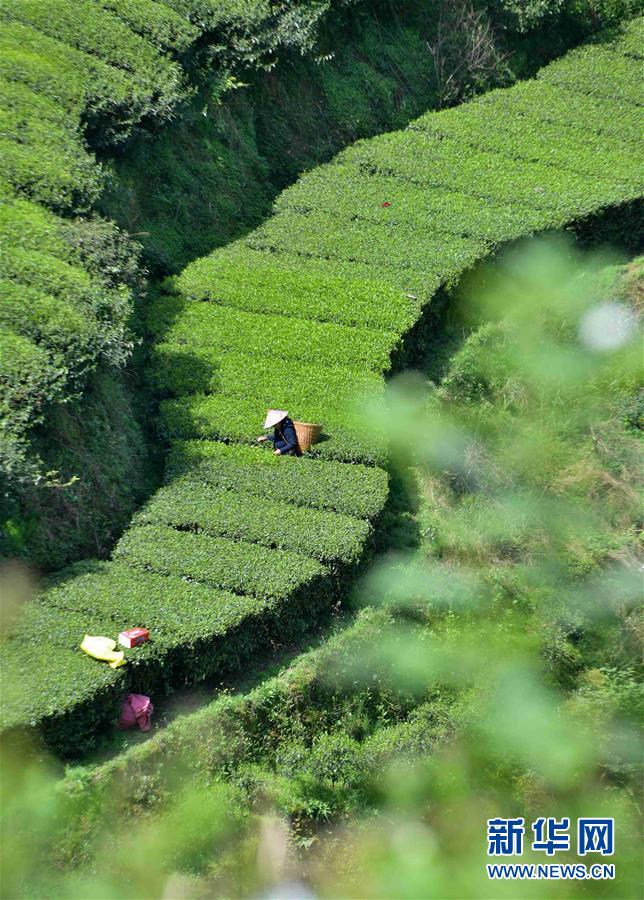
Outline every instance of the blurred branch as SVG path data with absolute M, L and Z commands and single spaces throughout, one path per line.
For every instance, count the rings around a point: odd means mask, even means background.
M 489 17 L 485 10 L 475 10 L 471 0 L 442 0 L 439 10 L 435 41 L 427 45 L 432 55 L 441 105 L 448 106 L 463 98 L 471 89 L 495 82 L 509 55 L 499 49 Z

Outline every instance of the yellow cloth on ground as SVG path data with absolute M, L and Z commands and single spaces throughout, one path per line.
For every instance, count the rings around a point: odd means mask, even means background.
M 80 647 L 84 652 L 96 659 L 108 662 L 111 668 L 116 668 L 126 663 L 123 651 L 114 651 L 117 645 L 115 640 L 107 637 L 85 635 Z

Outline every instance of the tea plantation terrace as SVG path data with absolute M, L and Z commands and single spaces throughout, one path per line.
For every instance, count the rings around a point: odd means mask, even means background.
M 619 39 L 578 50 L 541 71 L 537 78 L 453 109 L 423 115 L 406 130 L 359 142 L 302 178 L 278 198 L 274 216 L 247 237 L 189 265 L 149 307 L 149 324 L 156 338 L 149 371 L 161 398 L 161 422 L 171 446 L 165 484 L 138 514 L 114 550 L 112 561 L 75 566 L 35 600 L 3 649 L 3 728 L 37 726 L 51 745 L 64 754 L 82 752 L 116 720 L 121 692 L 132 687 L 156 697 L 176 685 L 196 682 L 230 667 L 243 667 L 251 652 L 309 628 L 345 587 L 365 554 L 388 495 L 385 436 L 367 435 L 352 407 L 360 397 L 380 393 L 393 354 L 439 289 L 456 284 L 466 270 L 505 243 L 526 234 L 559 227 L 642 196 L 643 183 L 637 150 L 641 124 L 641 47 L 644 35 L 641 18 Z M 267 406 L 287 408 L 294 418 L 324 422 L 326 437 L 303 459 L 279 458 L 252 444 Z M 127 666 L 114 671 L 84 656 L 77 647 L 85 633 L 112 635 L 134 624 L 150 627 L 154 641 L 129 654 Z
M 124 366 L 132 351 L 128 322 L 138 287 L 132 271 L 137 257 L 136 243 L 124 240 L 113 224 L 88 217 L 109 181 L 103 164 L 94 156 L 109 157 L 135 134 L 152 133 L 176 117 L 207 82 L 211 89 L 224 89 L 230 77 L 272 66 L 282 52 L 310 53 L 326 18 L 333 13 L 322 3 L 314 12 L 261 0 L 38 0 L 14 0 L 0 5 L 0 293 L 0 378 L 3 432 L 0 438 L 0 473 L 13 485 L 41 478 L 47 470 L 32 433 L 51 409 L 91 393 L 93 374 Z

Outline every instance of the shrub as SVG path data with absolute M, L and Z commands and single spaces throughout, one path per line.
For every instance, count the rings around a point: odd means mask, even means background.
M 316 221 L 325 215 L 327 220 L 343 223 L 350 220 L 380 226 L 385 237 L 402 224 L 418 240 L 418 233 L 429 229 L 441 234 L 496 240 L 523 234 L 528 226 L 540 227 L 543 221 L 545 211 L 501 201 L 485 205 L 473 194 L 454 191 L 450 186 L 430 185 L 426 186 L 403 181 L 390 175 L 375 174 L 367 178 L 357 178 L 355 170 L 351 165 L 337 163 L 331 170 L 323 166 L 308 176 L 307 182 L 301 181 L 284 191 L 276 203 L 278 209 L 292 209 L 303 214 L 315 213 Z M 436 277 L 428 283 L 430 287 L 438 282 Z
M 121 345 L 119 349 L 115 346 L 111 361 L 117 364 L 128 356 L 130 347 L 126 337 L 126 321 L 130 313 L 130 297 L 125 288 L 138 289 L 140 280 L 137 255 L 138 245 L 122 235 L 114 225 L 98 219 L 69 222 L 58 218 L 32 203 L 16 200 L 2 205 L 0 212 L 0 251 L 2 255 L 4 277 L 27 290 L 45 291 L 74 307 L 94 316 L 97 330 L 111 335 L 107 342 Z
M 189 717 L 181 717 L 149 740 L 103 765 L 100 778 L 91 780 L 99 796 L 103 789 L 111 791 L 114 777 L 136 782 L 143 771 L 154 772 L 163 780 L 162 768 L 181 764 L 184 751 L 190 755 L 192 772 L 199 778 L 209 778 L 215 768 L 229 770 L 242 762 L 266 759 L 267 754 L 273 755 L 281 743 L 288 744 L 297 731 L 303 737 L 318 724 L 321 714 L 331 727 L 345 708 L 346 694 L 338 688 L 339 705 L 331 712 L 328 671 L 341 672 L 360 648 L 378 642 L 391 624 L 391 617 L 382 610 L 367 609 L 361 612 L 356 621 L 333 637 L 322 647 L 304 654 L 279 677 L 269 679 L 245 695 L 223 696 Z M 145 607 L 135 612 L 142 622 L 161 622 L 163 617 L 149 618 L 155 615 L 155 601 L 168 595 L 157 583 L 167 582 L 177 600 L 177 613 L 168 634 L 176 627 L 179 631 L 173 652 L 187 660 L 199 648 L 204 670 L 220 671 L 238 653 L 243 660 L 269 627 L 266 620 L 271 613 L 268 605 L 258 600 L 251 609 L 249 597 L 221 596 L 217 604 L 209 602 L 202 586 L 149 574 L 133 581 L 131 571 L 111 565 L 112 577 L 125 597 L 138 596 Z M 208 653 L 195 633 L 202 627 L 191 628 L 189 617 L 190 603 L 194 603 L 197 622 L 209 608 L 221 627 L 222 640 Z M 79 589 L 85 590 L 88 608 L 98 593 L 105 593 L 98 576 L 88 575 L 74 580 Z M 96 669 L 112 680 L 118 680 L 134 670 L 126 666 L 116 670 L 101 666 L 81 655 L 87 674 Z M 311 601 L 296 611 L 292 607 L 279 619 L 286 633 L 293 632 L 292 613 L 303 618 L 316 612 Z M 151 641 L 128 655 L 133 659 L 151 658 L 158 651 Z M 63 790 L 80 788 L 76 773 L 71 769 Z M 355 689 L 357 706 L 364 693 L 363 685 Z M 249 608 L 247 618 L 243 616 L 244 604 Z
M 200 29 L 187 21 L 185 16 L 175 12 L 168 3 L 158 3 L 153 0 L 96 0 L 98 5 L 114 14 L 123 21 L 136 33 L 141 35 L 163 50 L 170 51 L 176 54 L 184 54 L 200 34 Z
M 321 734 L 316 739 L 306 762 L 306 769 L 315 779 L 335 783 L 354 783 L 364 777 L 364 762 L 360 753 L 360 744 L 345 734 L 340 732 L 336 734 Z
M 615 45 L 617 50 L 625 55 L 641 60 L 644 56 L 643 44 L 644 36 L 644 21 L 640 16 L 622 24 L 623 32 L 620 36 L 619 42 Z
M 11 475 L 12 497 L 16 495 L 16 486 L 39 480 L 42 472 L 31 430 L 53 404 L 77 398 L 86 386 L 88 377 L 102 362 L 119 368 L 129 356 L 132 346 L 128 325 L 131 308 L 131 292 L 138 287 L 137 246 L 121 236 L 115 226 L 95 221 L 66 222 L 35 204 L 24 200 L 9 200 L 0 207 L 0 255 L 4 275 L 0 282 L 0 321 L 5 329 L 36 345 L 42 365 L 37 365 L 33 353 L 34 373 L 5 376 L 5 388 L 13 394 L 5 399 L 7 412 L 6 425 L 12 436 L 2 458 L 1 469 L 5 476 Z M 43 381 L 27 393 L 20 386 L 38 370 Z
M 20 440 L 27 424 L 31 424 L 33 412 L 42 406 L 44 396 L 54 397 L 59 393 L 63 379 L 63 372 L 56 368 L 55 362 L 45 348 L 41 347 L 25 336 L 16 334 L 4 325 L 0 327 L 0 344 L 2 348 L 0 373 L 2 418 L 6 431 L 4 436 L 7 441 Z
M 0 555 L 21 558 L 43 571 L 60 569 L 78 558 L 104 557 L 129 521 L 132 513 L 153 488 L 148 451 L 131 388 L 114 367 L 102 366 L 83 379 L 82 395 L 70 398 L 67 383 L 64 402 L 50 405 L 42 411 L 42 422 L 29 432 L 29 442 L 21 461 L 4 459 L 5 472 L 12 472 L 9 495 L 5 495 L 3 533 L 0 539 Z M 39 470 L 32 471 L 34 459 L 41 460 Z
M 320 564 L 292 552 L 268 549 L 251 544 L 242 544 L 201 534 L 190 534 L 162 526 L 135 527 L 126 533 L 116 547 L 114 554 L 115 559 L 125 561 L 131 566 L 163 574 L 177 575 L 227 590 L 250 594 L 266 599 L 286 598 L 291 591 L 301 589 L 315 579 L 320 579 L 327 572 Z
M 346 273 L 338 265 L 330 265 L 325 261 L 294 259 L 249 250 L 243 243 L 238 242 L 213 256 L 200 259 L 188 266 L 179 276 L 167 280 L 169 291 L 179 293 L 188 300 L 205 300 L 253 312 L 270 313 L 300 318 L 304 309 L 307 319 L 402 332 L 412 325 L 420 307 L 399 287 L 393 286 L 381 273 L 373 272 L 361 279 L 360 265 L 348 266 Z
M 509 202 L 556 211 L 570 219 L 580 217 L 594 209 L 638 196 L 641 189 L 636 182 L 623 182 L 617 171 L 613 178 L 591 179 L 574 173 L 573 159 L 568 172 L 541 162 L 535 163 L 507 159 L 494 153 L 476 150 L 452 139 L 433 140 L 420 132 L 411 132 L 387 135 L 343 152 L 337 159 L 351 164 L 366 175 L 371 172 L 386 174 L 423 186 L 448 186 L 459 192 L 473 192 L 480 200 Z
M 399 335 L 393 332 L 257 313 L 248 313 L 238 309 L 203 303 L 188 303 L 178 296 L 163 295 L 150 305 L 148 319 L 151 330 L 169 349 L 187 347 L 199 350 L 217 347 L 220 353 L 243 353 L 253 356 L 287 360 L 315 361 L 316 365 L 364 367 L 382 372 L 388 367 L 391 353 L 399 341 Z
M 311 509 L 279 501 L 278 496 L 259 504 L 256 496 L 243 494 L 210 486 L 200 486 L 193 481 L 177 481 L 159 490 L 154 497 L 134 518 L 134 524 L 166 524 L 184 531 L 192 531 L 280 549 L 291 550 L 330 563 L 354 563 L 359 559 L 370 531 L 368 524 L 361 520 L 331 512 Z
M 329 12 L 334 7 L 327 1 L 311 3 L 307 0 L 288 3 L 273 3 L 266 0 L 232 0 L 222 3 L 217 0 L 169 0 L 166 4 L 187 18 L 205 32 L 214 32 L 221 37 L 214 49 L 219 63 L 235 71 L 247 68 L 271 68 L 274 63 L 275 55 L 280 49 L 293 50 L 301 54 L 313 52 L 318 35 Z M 351 7 L 357 0 L 349 0 L 342 5 Z
M 60 298 L 49 295 L 12 281 L 0 279 L 0 322 L 17 334 L 30 339 L 36 345 L 57 355 L 61 373 L 66 373 L 67 382 L 80 379 L 95 363 L 96 337 L 95 323 L 86 309 L 80 309 Z
M 216 348 L 160 343 L 154 349 L 151 373 L 153 383 L 164 393 L 179 395 L 201 391 L 243 397 L 253 395 L 268 405 L 279 402 L 283 408 L 297 407 L 303 411 L 314 404 L 319 408 L 324 406 L 337 411 L 338 416 L 360 397 L 372 393 L 379 393 L 383 380 L 375 374 L 338 365 L 324 367 L 301 362 L 290 363 L 287 358 L 276 366 L 274 361 L 241 353 L 222 353 Z M 298 384 L 292 384 L 296 372 L 298 377 Z
M 136 296 L 144 292 L 144 270 L 141 269 L 139 255 L 141 246 L 112 222 L 94 215 L 90 217 L 77 217 L 72 220 L 58 220 L 58 231 L 66 245 L 70 258 L 81 263 L 86 270 L 101 281 L 106 287 L 119 288 L 128 287 Z
M 388 476 L 382 469 L 357 465 L 339 466 L 334 462 L 305 458 L 277 458 L 263 449 L 208 441 L 174 441 L 166 469 L 167 477 L 172 484 L 173 479 L 214 485 L 229 490 L 242 490 L 246 493 L 265 498 L 279 498 L 296 504 L 334 511 L 374 520 L 383 509 L 388 494 Z
M 34 27 L 43 34 L 90 54 L 107 63 L 132 74 L 134 81 L 145 93 L 149 113 L 167 117 L 183 93 L 181 71 L 177 65 L 161 54 L 148 42 L 135 34 L 118 18 L 89 0 L 17 0 L 9 6 L 3 7 L 2 17 L 5 22 L 16 22 Z
M 0 71 L 7 79 L 18 81 L 40 95 L 60 104 L 78 116 L 83 115 L 92 136 L 100 134 L 99 144 L 108 144 L 125 138 L 142 116 L 151 111 L 150 87 L 141 86 L 125 71 L 109 65 L 100 59 L 41 33 L 33 27 L 16 22 L 4 22 L 0 38 Z
M 572 128 L 562 133 L 560 126 L 524 115 L 519 116 L 503 107 L 500 96 L 498 103 L 468 104 L 457 117 L 454 110 L 426 115 L 412 125 L 440 140 L 457 140 L 474 148 L 497 153 L 502 156 L 525 161 L 544 161 L 549 165 L 572 171 L 581 171 L 593 176 L 604 178 L 619 175 L 627 183 L 637 178 L 632 152 L 627 146 L 606 147 L 606 137 L 584 133 L 583 137 Z M 489 129 L 490 115 L 494 117 L 495 129 Z
M 430 279 L 443 271 L 446 263 L 450 263 L 458 273 L 469 267 L 487 251 L 485 242 L 453 235 L 432 235 L 420 234 L 402 224 L 389 228 L 374 227 L 367 221 L 344 221 L 340 230 L 338 222 L 329 216 L 303 215 L 289 211 L 270 219 L 247 239 L 248 247 L 264 251 L 278 252 L 285 248 L 293 249 L 300 256 L 333 260 L 337 259 L 348 263 L 362 262 L 377 268 L 392 268 L 404 288 L 409 290 L 419 282 L 419 276 Z
M 587 134 L 591 137 L 607 135 L 622 142 L 634 143 L 638 141 L 639 129 L 639 111 L 629 104 L 613 103 L 608 107 L 607 102 L 588 93 L 568 91 L 557 85 L 541 80 L 533 80 L 518 84 L 510 91 L 501 92 L 493 91 L 476 101 L 485 108 L 489 103 L 495 111 L 502 105 L 508 112 L 540 122 L 551 123 L 558 128 L 560 134 L 569 134 L 580 137 Z
M 547 82 L 563 86 L 569 90 L 636 105 L 641 104 L 641 67 L 638 60 L 622 55 L 612 46 L 598 46 L 583 47 L 572 51 L 564 58 L 541 70 L 537 76 Z
M 77 131 L 78 125 L 78 111 L 71 103 L 67 105 L 43 95 L 17 80 L 12 80 L 0 75 L 0 99 L 2 103 L 2 109 L 13 116 L 22 116 L 26 126 L 34 127 L 43 122 L 57 128 L 66 128 L 73 132 Z
M 14 248 L 10 252 L 3 248 L 0 252 L 0 258 L 6 277 L 20 286 L 28 287 L 39 282 L 44 291 L 55 297 L 60 297 L 79 309 L 87 311 L 95 320 L 95 364 L 101 356 L 112 364 L 121 365 L 128 356 L 130 348 L 126 338 L 126 318 L 129 311 L 129 292 L 122 288 L 107 289 L 90 276 L 86 270 L 44 252 Z
M 0 46 L 3 52 L 0 56 L 0 72 L 5 82 L 16 85 L 43 100 L 49 100 L 67 114 L 68 121 L 75 123 L 82 112 L 85 95 L 82 76 L 85 59 L 82 54 L 39 33 L 36 29 L 17 23 L 5 23 L 0 36 Z M 117 88 L 119 73 L 115 73 L 115 95 L 119 94 Z M 106 69 L 105 75 L 109 75 L 109 69 L 99 62 L 98 67 Z
M 28 250 L 43 250 L 61 259 L 69 260 L 71 255 L 61 233 L 62 220 L 35 203 L 17 199 L 11 194 L 0 207 L 0 250 L 9 251 L 13 246 Z

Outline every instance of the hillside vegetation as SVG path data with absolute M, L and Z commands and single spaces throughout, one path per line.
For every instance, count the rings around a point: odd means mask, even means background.
M 132 227 L 131 216 L 112 206 L 123 198 L 127 166 L 136 174 L 135 156 L 143 144 L 145 161 L 138 169 L 138 188 L 157 206 L 145 223 L 160 242 L 172 190 L 195 193 L 209 166 L 221 177 L 220 153 L 210 137 L 198 132 L 191 108 L 209 102 L 217 119 L 224 94 L 237 84 L 236 75 L 273 69 L 281 54 L 312 58 L 322 24 L 331 10 L 331 3 L 273 4 L 264 1 L 224 4 L 207 0 L 166 3 L 149 0 L 130 3 L 44 3 L 21 0 L 0 8 L 0 95 L 3 101 L 0 174 L 2 278 L 2 443 L 0 453 L 3 502 L 1 552 L 52 569 L 85 554 L 104 554 L 149 486 L 152 473 L 142 425 L 149 401 L 132 369 L 132 352 L 140 341 L 140 329 L 133 311 L 145 288 L 138 243 L 95 214 L 97 206 Z M 144 184 L 143 167 L 149 173 L 149 153 L 155 154 L 161 171 L 164 148 L 149 146 L 150 139 L 169 130 L 178 116 L 204 149 L 189 184 L 181 175 L 179 160 L 165 190 Z M 211 221 L 203 249 L 228 238 L 231 228 L 266 209 L 268 185 L 246 184 L 264 198 L 252 214 L 227 200 L 223 216 L 212 213 L 219 201 L 212 196 L 206 206 Z M 176 236 L 161 264 L 167 270 L 182 264 Z M 132 144 L 131 158 L 116 176 L 111 158 L 126 153 Z M 228 165 L 245 165 L 241 149 L 228 148 Z M 147 263 L 160 264 L 144 233 Z M 183 225 L 186 241 L 197 225 L 195 218 Z M 265 175 L 260 159 L 252 166 L 255 180 Z
M 370 407 L 370 418 L 394 417 L 400 426 L 392 445 L 393 460 L 419 498 L 411 513 L 420 534 L 414 549 L 380 561 L 357 590 L 362 609 L 323 643 L 251 690 L 220 697 L 103 764 L 71 767 L 58 786 L 34 771 L 12 795 L 22 828 L 7 840 L 17 850 L 38 823 L 37 875 L 32 875 L 34 854 L 8 868 L 19 896 L 26 871 L 35 896 L 64 896 L 81 888 L 119 897 L 125 880 L 132 891 L 155 898 L 179 889 L 188 897 L 237 896 L 286 891 L 290 881 L 321 896 L 499 897 L 482 864 L 486 818 L 502 811 L 531 820 L 547 811 L 559 819 L 594 812 L 616 817 L 615 879 L 602 882 L 543 882 L 539 897 L 636 896 L 640 872 L 636 788 L 642 771 L 637 729 L 644 706 L 637 663 L 641 613 L 637 567 L 638 486 L 641 455 L 636 392 L 641 373 L 638 321 L 644 284 L 642 258 L 626 267 L 600 268 L 607 260 L 584 258 L 567 246 L 533 243 L 478 271 L 462 306 L 470 333 L 437 387 L 409 374 L 393 380 L 384 405 Z M 145 847 L 153 872 L 143 874 L 127 850 L 133 845 Z M 530 863 L 544 860 L 525 840 Z M 557 853 L 556 862 L 578 862 L 574 855 Z
M 353 410 L 354 401 L 381 396 L 391 356 L 401 349 L 403 338 L 475 262 L 494 253 L 501 244 L 538 231 L 556 228 L 641 197 L 642 181 L 634 150 L 641 90 L 637 43 L 644 23 L 637 19 L 617 39 L 581 49 L 542 70 L 536 79 L 448 111 L 425 114 L 404 131 L 360 142 L 280 195 L 274 216 L 244 239 L 194 263 L 166 285 L 166 295 L 149 307 L 149 326 L 157 336 L 150 364 L 151 376 L 162 398 L 161 419 L 172 447 L 167 483 L 137 515 L 107 563 L 86 563 L 66 573 L 30 606 L 4 646 L 3 727 L 38 725 L 51 746 L 64 753 L 81 753 L 113 722 L 123 690 L 137 687 L 156 697 L 175 685 L 197 681 L 237 664 L 255 648 L 304 630 L 339 596 L 367 549 L 387 499 L 386 424 L 368 434 Z M 266 406 L 287 407 L 295 418 L 324 422 L 325 438 L 305 460 L 276 459 L 251 445 Z M 150 627 L 155 639 L 119 670 L 107 669 L 82 656 L 77 648 L 82 633 L 112 634 L 135 622 Z
M 156 274 L 179 270 L 186 262 L 252 227 L 267 213 L 272 197 L 304 168 L 329 157 L 350 140 L 404 124 L 428 106 L 447 103 L 527 73 L 592 32 L 638 11 L 640 0 L 578 0 L 572 5 L 549 0 L 523 8 L 512 1 L 400 4 L 376 0 L 303 0 L 299 2 L 192 0 L 80 0 L 17 0 L 0 5 L 0 98 L 2 105 L 0 176 L 2 279 L 0 406 L 3 426 L 0 452 L 2 555 L 19 556 L 48 571 L 86 555 L 104 556 L 157 475 L 150 463 L 149 420 L 152 404 L 141 377 L 141 324 L 137 313 L 145 287 L 141 262 Z M 100 217 L 97 211 L 134 235 L 134 240 Z M 482 35 L 484 53 L 471 56 Z

